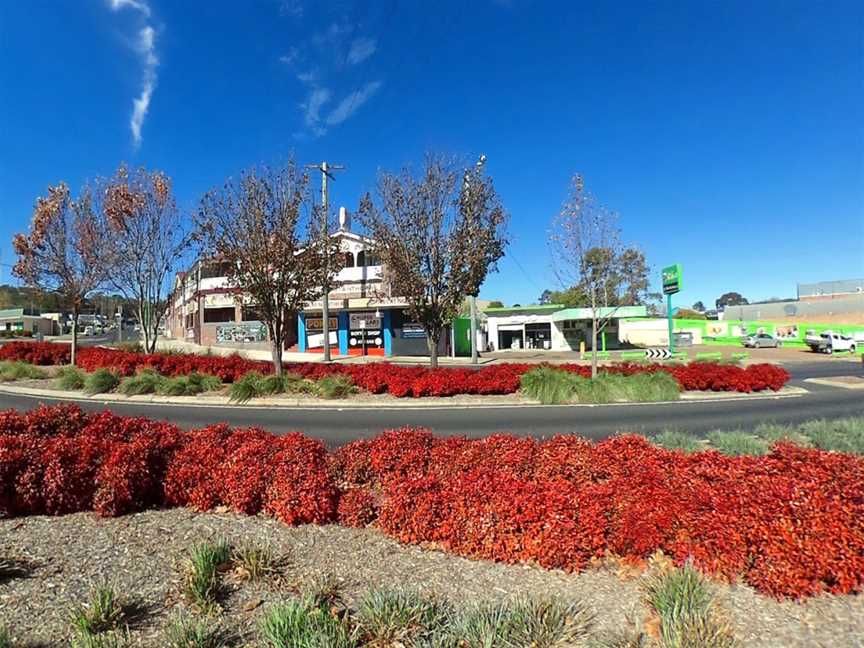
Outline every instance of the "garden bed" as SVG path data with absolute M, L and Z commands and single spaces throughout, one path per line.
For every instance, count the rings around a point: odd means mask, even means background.
M 18 575 L 0 580 L 0 618 L 25 645 L 66 645 L 60 637 L 70 637 L 70 609 L 86 601 L 89 588 L 108 581 L 122 597 L 142 610 L 132 625 L 130 645 L 165 648 L 164 633 L 176 615 L 205 620 L 239 639 L 235 645 L 254 646 L 259 624 L 272 608 L 330 576 L 335 582 L 351 609 L 372 589 L 419 591 L 447 599 L 461 610 L 484 601 L 506 600 L 518 596 L 553 597 L 585 607 L 593 616 L 590 636 L 598 638 L 643 624 L 649 613 L 644 601 L 644 585 L 651 572 L 602 562 L 581 573 L 550 571 L 535 567 L 466 560 L 445 553 L 399 544 L 373 529 L 353 529 L 332 525 L 287 527 L 269 518 L 176 509 L 144 512 L 107 520 L 83 512 L 54 518 L 39 516 L 0 522 L 0 559 L 17 559 L 26 565 Z M 727 617 L 741 648 L 849 648 L 864 635 L 864 598 L 851 596 L 813 598 L 803 602 L 779 601 L 760 595 L 747 586 L 713 584 L 718 609 Z M 220 612 L 204 617 L 183 596 L 184 563 L 193 544 L 220 538 L 239 544 L 253 538 L 286 559 L 278 577 L 246 582 L 226 573 Z
M 286 372 L 304 379 L 317 381 L 325 377 L 344 377 L 361 390 L 375 394 L 386 393 L 396 397 L 445 397 L 464 394 L 512 394 L 519 390 L 523 374 L 537 368 L 537 365 L 509 363 L 485 366 L 478 369 L 405 367 L 384 363 L 355 365 L 310 363 L 284 364 Z M 194 373 L 216 377 L 228 384 L 251 372 L 272 373 L 272 364 L 244 359 L 238 356 L 222 357 L 187 354 L 143 354 L 105 348 L 81 348 L 78 357 L 79 366 L 89 372 L 107 368 L 120 376 L 132 376 L 145 367 L 167 377 L 184 376 Z M 789 381 L 789 374 L 784 368 L 768 364 L 754 364 L 746 367 L 710 362 L 695 362 L 686 365 L 634 363 L 621 363 L 602 367 L 602 373 L 620 375 L 650 374 L 664 372 L 672 376 L 682 391 L 732 391 L 745 393 L 768 390 L 779 390 Z M 61 365 L 69 362 L 69 346 L 49 343 L 14 342 L 0 347 L 0 360 L 22 361 L 36 365 Z M 590 368 L 582 365 L 557 365 L 556 369 L 584 377 L 590 376 Z
M 185 507 L 206 511 L 222 506 L 247 514 L 266 513 L 289 525 L 338 522 L 346 526 L 372 526 L 405 543 L 436 547 L 461 556 L 577 571 L 608 554 L 636 564 L 660 550 L 680 565 L 689 561 L 706 573 L 733 581 L 742 579 L 761 592 L 781 598 L 798 598 L 823 593 L 857 593 L 864 583 L 864 458 L 779 441 L 763 456 L 727 456 L 714 451 L 688 453 L 663 448 L 630 434 L 594 444 L 570 435 L 542 441 L 500 435 L 478 440 L 435 438 L 425 430 L 399 429 L 328 452 L 321 443 L 295 433 L 280 438 L 258 429 L 232 429 L 218 425 L 186 433 L 167 423 L 103 414 L 86 414 L 69 405 L 19 413 L 8 411 L 0 415 L 0 515 L 62 514 L 92 510 L 107 518 L 152 508 Z

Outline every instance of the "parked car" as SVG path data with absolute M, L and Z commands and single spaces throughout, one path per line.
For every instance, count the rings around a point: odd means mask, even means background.
M 859 344 L 864 344 L 864 338 L 861 334 L 851 335 L 846 335 L 828 330 L 816 336 L 814 332 L 808 331 L 805 337 L 805 341 L 812 351 L 830 354 L 840 351 L 847 351 L 854 354 Z
M 748 348 L 779 348 L 782 344 L 778 338 L 766 333 L 758 333 L 745 336 L 742 340 L 743 345 Z

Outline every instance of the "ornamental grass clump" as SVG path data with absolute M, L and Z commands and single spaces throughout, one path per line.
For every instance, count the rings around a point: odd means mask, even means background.
M 318 380 L 316 385 L 318 394 L 321 398 L 328 399 L 341 399 L 346 398 L 358 391 L 352 380 L 349 376 L 338 374 L 335 374 L 322 377 Z
M 85 379 L 84 388 L 85 393 L 92 395 L 109 392 L 113 390 L 118 386 L 120 381 L 117 375 L 110 370 L 102 368 L 95 371 L 87 375 Z
M 243 403 L 248 401 L 253 398 L 258 397 L 264 394 L 263 387 L 265 376 L 261 373 L 257 371 L 251 371 L 244 374 L 232 383 L 229 389 L 229 399 L 233 402 Z
M 584 378 L 578 375 L 573 382 L 576 397 L 580 403 L 589 403 L 598 404 L 620 402 L 656 402 L 676 400 L 680 397 L 680 389 L 677 381 L 670 375 L 665 372 L 639 373 L 628 375 L 609 373 L 601 373 L 595 378 Z
M 229 645 L 229 641 L 220 625 L 205 619 L 192 619 L 179 615 L 172 619 L 164 635 L 165 647 L 170 648 L 222 648 Z
M 554 368 L 549 366 L 539 366 L 523 374 L 520 379 L 520 389 L 527 397 L 545 404 L 558 404 L 570 402 L 576 392 L 575 383 L 579 377 L 571 372 Z
M 124 617 L 124 609 L 114 588 L 104 584 L 91 589 L 87 603 L 73 608 L 71 615 L 71 623 L 77 636 L 83 638 L 119 629 Z
M 248 542 L 244 542 L 231 549 L 231 561 L 234 566 L 236 575 L 245 580 L 257 581 L 280 574 L 287 561 L 283 556 L 278 555 L 271 545 Z
M 84 389 L 86 375 L 83 371 L 73 366 L 63 366 L 56 373 L 57 385 L 60 389 L 68 391 L 78 391 Z
M 260 633 L 265 645 L 271 648 L 352 648 L 359 646 L 359 634 L 356 627 L 352 628 L 348 620 L 335 614 L 329 606 L 321 605 L 308 595 L 275 606 L 266 612 L 260 624 Z
M 851 417 L 842 419 L 830 420 L 817 420 L 804 423 L 800 428 L 801 433 L 809 439 L 813 447 L 827 451 L 851 453 L 860 455 L 864 454 L 864 417 Z
M 156 393 L 165 377 L 163 377 L 153 370 L 145 368 L 135 375 L 124 378 L 119 384 L 118 391 L 126 396 L 149 394 Z
M 437 599 L 423 596 L 415 592 L 400 590 L 386 590 L 376 589 L 369 592 L 362 600 L 357 615 L 357 620 L 367 643 L 376 646 L 421 646 L 435 645 L 435 640 L 448 631 L 447 625 L 454 619 L 454 611 L 451 606 Z
M 8 382 L 26 379 L 43 379 L 47 378 L 47 374 L 44 370 L 29 363 L 21 361 L 4 361 L 0 363 L 0 382 Z
M 759 456 L 769 453 L 769 444 L 764 440 L 742 431 L 713 431 L 708 433 L 708 439 L 712 447 L 725 455 L 736 456 L 750 455 Z
M 692 435 L 682 431 L 667 429 L 656 435 L 652 440 L 657 445 L 669 450 L 678 450 L 689 453 L 704 449 L 704 445 L 698 441 L 698 439 Z
M 216 608 L 221 586 L 219 575 L 220 569 L 229 562 L 231 554 L 231 548 L 223 538 L 215 541 L 197 544 L 191 549 L 188 561 L 188 570 L 185 588 L 185 593 L 188 599 L 202 610 L 208 612 Z

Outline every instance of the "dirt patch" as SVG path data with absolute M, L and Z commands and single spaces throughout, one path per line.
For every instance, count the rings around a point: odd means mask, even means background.
M 132 630 L 133 646 L 157 646 L 170 616 L 177 610 L 190 611 L 181 594 L 181 566 L 186 552 L 193 543 L 222 536 L 234 544 L 247 539 L 269 544 L 288 559 L 282 578 L 261 584 L 229 582 L 219 618 L 240 637 L 239 645 L 254 645 L 256 624 L 267 607 L 290 596 L 317 577 L 330 574 L 339 581 L 350 605 L 371 587 L 408 588 L 445 596 L 457 603 L 506 598 L 519 594 L 557 595 L 585 603 L 596 613 L 596 632 L 615 630 L 644 617 L 639 576 L 625 577 L 610 567 L 592 569 L 578 574 L 468 560 L 423 548 L 403 546 L 373 530 L 357 530 L 334 526 L 287 527 L 269 518 L 176 510 L 146 512 L 115 519 L 101 519 L 87 512 L 55 518 L 35 517 L 0 521 L 0 557 L 27 566 L 0 583 L 0 617 L 21 640 L 66 646 L 68 634 L 68 609 L 84 599 L 89 586 L 108 580 L 144 612 Z M 776 601 L 760 595 L 745 585 L 716 585 L 720 607 L 727 614 L 743 647 L 762 648 L 846 648 L 864 646 L 864 596 L 820 597 L 800 603 Z

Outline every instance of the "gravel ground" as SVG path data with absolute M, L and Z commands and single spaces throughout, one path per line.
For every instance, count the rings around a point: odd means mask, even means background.
M 0 618 L 26 646 L 67 646 L 69 606 L 83 601 L 90 586 L 108 580 L 140 611 L 131 626 L 134 646 L 163 646 L 159 639 L 170 616 L 187 607 L 181 595 L 181 569 L 186 551 L 195 542 L 222 536 L 232 543 L 251 541 L 269 544 L 288 559 L 282 577 L 261 583 L 241 583 L 230 580 L 222 605 L 222 621 L 239 637 L 238 645 L 254 645 L 254 627 L 266 607 L 295 593 L 316 577 L 336 577 L 350 605 L 370 587 L 406 587 L 445 596 L 456 602 L 506 598 L 520 593 L 553 594 L 582 602 L 594 611 L 597 632 L 617 629 L 646 615 L 640 599 L 640 576 L 627 576 L 607 566 L 576 574 L 466 560 L 428 549 L 402 546 L 373 530 L 357 530 L 331 526 L 287 527 L 271 519 L 216 513 L 201 514 L 178 509 L 146 512 L 115 519 L 101 519 L 87 512 L 58 518 L 38 517 L 0 521 L 0 559 L 22 561 L 32 565 L 26 572 L 0 582 Z M 801 603 L 776 601 L 759 595 L 747 586 L 716 585 L 719 604 L 744 648 L 864 648 L 864 597 L 821 597 Z

